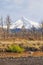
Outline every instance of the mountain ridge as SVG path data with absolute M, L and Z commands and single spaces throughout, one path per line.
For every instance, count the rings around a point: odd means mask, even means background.
M 18 20 L 11 26 L 12 30 L 14 27 L 14 29 L 19 28 L 21 29 L 24 25 L 24 28 L 29 29 L 33 27 L 34 25 L 35 28 L 39 28 L 40 26 L 41 25 L 37 22 L 35 22 L 24 17 L 20 17 L 22 18 Z

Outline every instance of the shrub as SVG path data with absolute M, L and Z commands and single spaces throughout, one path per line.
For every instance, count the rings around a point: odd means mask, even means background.
M 34 47 L 26 47 L 26 51 L 38 51 L 38 49 Z
M 43 46 L 41 46 L 40 49 L 40 51 L 43 51 Z
M 9 47 L 5 50 L 8 52 L 15 52 L 20 53 L 24 51 L 24 48 L 19 47 L 21 46 L 15 45 L 12 45 L 8 46 Z

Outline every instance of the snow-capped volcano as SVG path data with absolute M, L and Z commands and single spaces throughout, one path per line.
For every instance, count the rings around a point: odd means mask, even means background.
M 18 20 L 13 24 L 14 25 L 10 27 L 13 28 L 20 28 L 20 30 L 23 26 L 27 29 L 33 28 L 31 27 L 34 26 L 35 28 L 39 28 L 39 26 L 40 28 L 39 23 L 26 19 L 28 18 L 22 17 L 20 17 L 22 18 Z

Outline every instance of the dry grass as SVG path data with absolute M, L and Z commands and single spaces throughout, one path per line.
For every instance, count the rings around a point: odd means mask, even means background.
M 6 47 L 8 45 L 15 44 L 19 45 L 17 44 L 21 44 L 26 47 L 34 47 L 39 49 L 42 45 L 43 47 L 43 41 L 36 41 L 38 40 L 34 41 L 30 41 L 25 39 L 20 39 L 16 38 L 15 40 L 0 40 L 0 48 L 5 46 Z
M 11 41 L 7 40 L 0 40 L 0 48 L 2 48 L 2 49 L 7 47 L 7 45 L 14 44 L 22 44 L 26 47 L 34 47 L 38 49 L 40 49 L 41 46 L 43 46 L 43 41 L 36 41 L 38 40 L 34 41 L 30 41 L 25 39 L 17 39 L 13 40 L 9 40 Z M 23 57 L 32 56 L 36 56 L 34 57 L 39 56 L 43 56 L 43 52 L 25 52 L 21 53 L 0 53 L 0 57 Z

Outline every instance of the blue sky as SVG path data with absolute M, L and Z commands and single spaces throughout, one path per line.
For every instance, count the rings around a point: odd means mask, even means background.
M 25 16 L 27 18 L 37 22 L 43 20 L 43 0 L 0 0 L 0 18 L 2 15 L 4 19 L 7 15 L 10 15 L 14 22 L 19 19 L 23 16 Z

